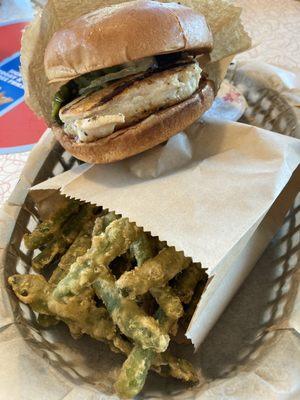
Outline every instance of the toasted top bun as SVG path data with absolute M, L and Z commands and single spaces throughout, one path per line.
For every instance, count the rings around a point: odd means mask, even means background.
M 196 55 L 211 51 L 213 43 L 212 35 L 203 15 L 199 14 L 187 7 L 174 3 L 162 3 L 146 0 L 123 3 L 99 9 L 72 21 L 62 29 L 55 33 L 48 44 L 45 53 L 45 70 L 48 78 L 51 83 L 69 80 L 88 72 L 117 65 L 151 56 L 181 51 L 187 51 Z
M 57 139 L 67 151 L 80 160 L 90 163 L 98 163 L 100 164 L 109 163 L 127 158 L 151 148 L 165 141 L 191 124 L 205 112 L 212 104 L 214 97 L 214 84 L 210 81 L 204 81 L 200 83 L 199 88 L 191 97 L 184 101 L 155 113 L 135 125 L 119 130 L 108 136 L 89 143 L 77 143 L 71 138 L 65 134 L 62 127 L 58 125 L 54 125 L 52 129 Z

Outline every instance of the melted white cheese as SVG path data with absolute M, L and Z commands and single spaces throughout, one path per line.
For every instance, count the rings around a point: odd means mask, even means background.
M 110 134 L 114 131 L 116 124 L 120 124 L 125 122 L 125 118 L 123 114 L 119 114 L 115 115 L 100 115 L 68 122 L 65 123 L 64 127 L 64 131 L 69 135 L 75 138 L 76 141 L 83 142 L 88 142 L 93 141 L 106 136 Z

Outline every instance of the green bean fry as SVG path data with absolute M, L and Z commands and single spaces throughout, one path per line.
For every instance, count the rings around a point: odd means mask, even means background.
M 128 296 L 133 299 L 138 295 L 142 295 L 152 288 L 165 286 L 174 276 L 184 269 L 188 267 L 190 263 L 190 259 L 186 258 L 182 252 L 177 252 L 173 247 L 162 249 L 155 257 L 146 261 L 141 265 L 132 270 L 125 273 L 118 279 L 117 286 L 125 296 Z
M 141 229 L 134 224 L 130 223 L 127 218 L 117 219 L 110 223 L 105 231 L 99 235 L 92 236 L 92 244 L 89 250 L 75 261 L 70 268 L 69 272 L 58 284 L 54 291 L 54 295 L 58 300 L 64 297 L 80 293 L 84 288 L 92 284 L 97 278 L 100 272 L 103 271 L 103 266 L 108 266 L 111 261 L 118 256 L 126 252 L 132 243 L 136 240 Z
M 181 302 L 185 304 L 189 304 L 191 300 L 195 290 L 197 284 L 205 275 L 205 271 L 199 263 L 193 263 L 186 269 L 182 273 L 177 275 L 174 287 L 174 291 L 177 295 L 181 301 Z
M 52 240 L 54 236 L 59 230 L 62 225 L 67 219 L 71 214 L 78 212 L 80 204 L 76 201 L 71 200 L 66 206 L 61 208 L 53 215 L 41 223 L 36 227 L 32 233 L 24 235 L 24 241 L 25 245 L 29 250 L 33 250 L 38 248 L 46 244 L 50 240 Z
M 24 235 L 24 243 L 29 250 L 40 249 L 40 253 L 32 259 L 32 267 L 38 274 L 17 274 L 8 278 L 8 282 L 16 296 L 20 301 L 30 306 L 37 315 L 37 321 L 44 330 L 63 321 L 68 327 L 71 335 L 76 339 L 86 334 L 108 345 L 112 352 L 124 354 L 126 357 L 114 386 L 117 395 L 123 398 L 132 398 L 140 393 L 144 386 L 150 369 L 165 377 L 170 376 L 185 382 L 198 383 L 198 377 L 193 365 L 187 360 L 175 357 L 168 348 L 170 340 L 176 340 L 182 330 L 177 331 L 178 327 L 186 327 L 197 305 L 207 278 L 205 271 L 200 264 L 192 263 L 190 258 L 147 233 L 127 219 L 106 210 L 74 200 L 65 199 L 61 206 L 47 218 L 42 221 L 31 233 Z

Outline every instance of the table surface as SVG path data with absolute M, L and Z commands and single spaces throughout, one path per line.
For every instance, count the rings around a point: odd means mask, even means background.
M 235 3 L 243 7 L 242 19 L 246 29 L 250 34 L 253 41 L 253 45 L 252 49 L 238 56 L 237 59 L 242 60 L 254 60 L 266 62 L 293 70 L 299 69 L 300 63 L 300 26 L 299 22 L 300 14 L 300 2 L 295 0 L 237 0 Z M 29 152 L 4 155 L 0 155 L 0 206 L 6 200 L 17 183 L 22 169 L 27 159 Z M 4 17 L 14 19 L 18 18 L 18 6 L 13 7 L 14 0 L 9 0 L 11 7 L 11 14 Z M 0 21 L 1 19 L 1 6 L 0 8 Z

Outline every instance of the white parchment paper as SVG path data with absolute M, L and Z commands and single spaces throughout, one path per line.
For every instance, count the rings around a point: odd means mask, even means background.
M 211 273 L 227 254 L 259 219 L 266 213 L 287 183 L 300 162 L 300 144 L 299 140 L 237 123 L 209 123 L 204 125 L 194 124 L 187 134 L 182 133 L 174 137 L 165 145 L 124 161 L 108 165 L 91 165 L 85 164 L 73 170 L 38 185 L 33 190 L 51 188 L 60 189 L 63 194 L 103 206 L 128 217 L 146 230 L 168 242 L 204 266 Z
M 70 171 L 39 184 L 33 188 L 33 194 L 36 200 L 45 196 L 44 190 L 57 189 L 64 195 L 100 205 L 121 214 L 167 242 L 202 264 L 214 278 L 203 295 L 187 333 L 195 346 L 199 346 L 243 280 L 279 227 L 286 212 L 297 192 L 297 182 L 291 180 L 293 173 L 298 176 L 300 171 L 295 172 L 300 162 L 300 141 L 295 139 L 246 125 L 235 123 L 196 123 L 185 133 L 178 134 L 164 145 L 127 160 L 108 165 L 92 165 L 84 164 Z M 275 226 L 265 219 L 270 209 L 285 188 L 283 205 L 273 208 L 272 218 L 276 220 Z M 263 235 L 259 234 L 259 229 L 263 229 Z M 253 239 L 255 233 L 260 240 Z

